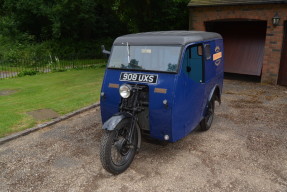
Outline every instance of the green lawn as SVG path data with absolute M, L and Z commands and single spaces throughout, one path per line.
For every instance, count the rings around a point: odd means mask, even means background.
M 44 74 L 32 76 L 28 76 L 12 79 L 0 80 L 0 90 L 15 90 L 19 91 L 11 95 L 0 96 L 0 137 L 34 126 L 37 123 L 41 123 L 34 120 L 28 115 L 25 113 L 33 110 L 49 108 L 61 114 L 65 114 L 93 103 L 99 101 L 100 89 L 105 68 L 97 68 L 95 69 L 73 70 L 69 71 Z

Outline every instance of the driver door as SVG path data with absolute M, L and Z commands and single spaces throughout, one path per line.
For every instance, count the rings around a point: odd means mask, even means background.
M 187 113 L 185 128 L 185 134 L 187 134 L 191 131 L 198 125 L 200 121 L 202 116 L 204 95 L 205 88 L 204 77 L 204 69 L 203 48 L 203 44 L 195 44 L 197 45 L 192 45 L 186 48 L 183 59 L 182 66 L 182 71 L 181 71 L 184 83 L 184 102 L 186 106 L 186 115 Z

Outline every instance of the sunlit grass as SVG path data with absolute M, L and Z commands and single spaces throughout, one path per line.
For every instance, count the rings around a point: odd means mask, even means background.
M 49 108 L 60 114 L 64 114 L 89 105 L 98 101 L 100 93 L 101 85 L 104 72 L 104 68 L 97 68 L 95 69 L 73 70 L 64 72 L 60 72 L 21 77 L 12 79 L 0 80 L 0 90 L 16 90 L 17 92 L 10 95 L 0 95 L 0 137 L 25 129 L 39 123 L 25 113 L 33 110 Z

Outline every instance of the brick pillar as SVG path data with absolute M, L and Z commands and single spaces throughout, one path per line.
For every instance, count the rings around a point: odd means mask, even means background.
M 281 56 L 283 37 L 283 29 L 284 31 L 283 21 L 280 21 L 280 25 L 278 26 L 273 26 L 272 21 L 270 18 L 267 22 L 267 28 L 266 39 L 265 43 L 263 64 L 261 82 L 264 83 L 273 84 L 277 84 L 277 82 Z

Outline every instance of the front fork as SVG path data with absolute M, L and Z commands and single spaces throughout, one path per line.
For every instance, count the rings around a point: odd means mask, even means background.
M 131 119 L 130 132 L 129 130 L 128 138 L 126 138 L 128 142 L 128 145 L 132 148 L 136 147 L 136 150 L 139 151 L 141 144 L 141 132 L 139 126 L 137 122 L 137 118 L 136 116 L 132 116 Z M 136 146 L 132 145 L 133 141 L 132 141 L 135 130 L 138 130 L 136 131 L 137 135 L 137 139 L 138 139 Z
M 138 143 L 136 147 L 138 152 L 138 150 L 139 150 L 141 142 L 141 134 L 139 126 L 137 122 L 138 122 L 138 116 L 137 118 L 138 108 L 138 102 L 139 92 L 138 91 L 134 92 L 135 94 L 135 98 L 136 98 L 133 102 L 133 110 L 131 116 L 131 125 L 129 134 L 127 140 L 128 138 L 128 142 L 131 146 L 132 142 L 132 140 L 134 133 L 135 129 L 137 129 L 138 139 Z
M 136 116 L 132 116 L 131 121 L 131 125 L 127 140 L 128 140 L 128 143 L 131 144 L 132 144 L 132 139 L 134 134 L 135 128 L 136 130 L 137 121 L 137 117 Z

